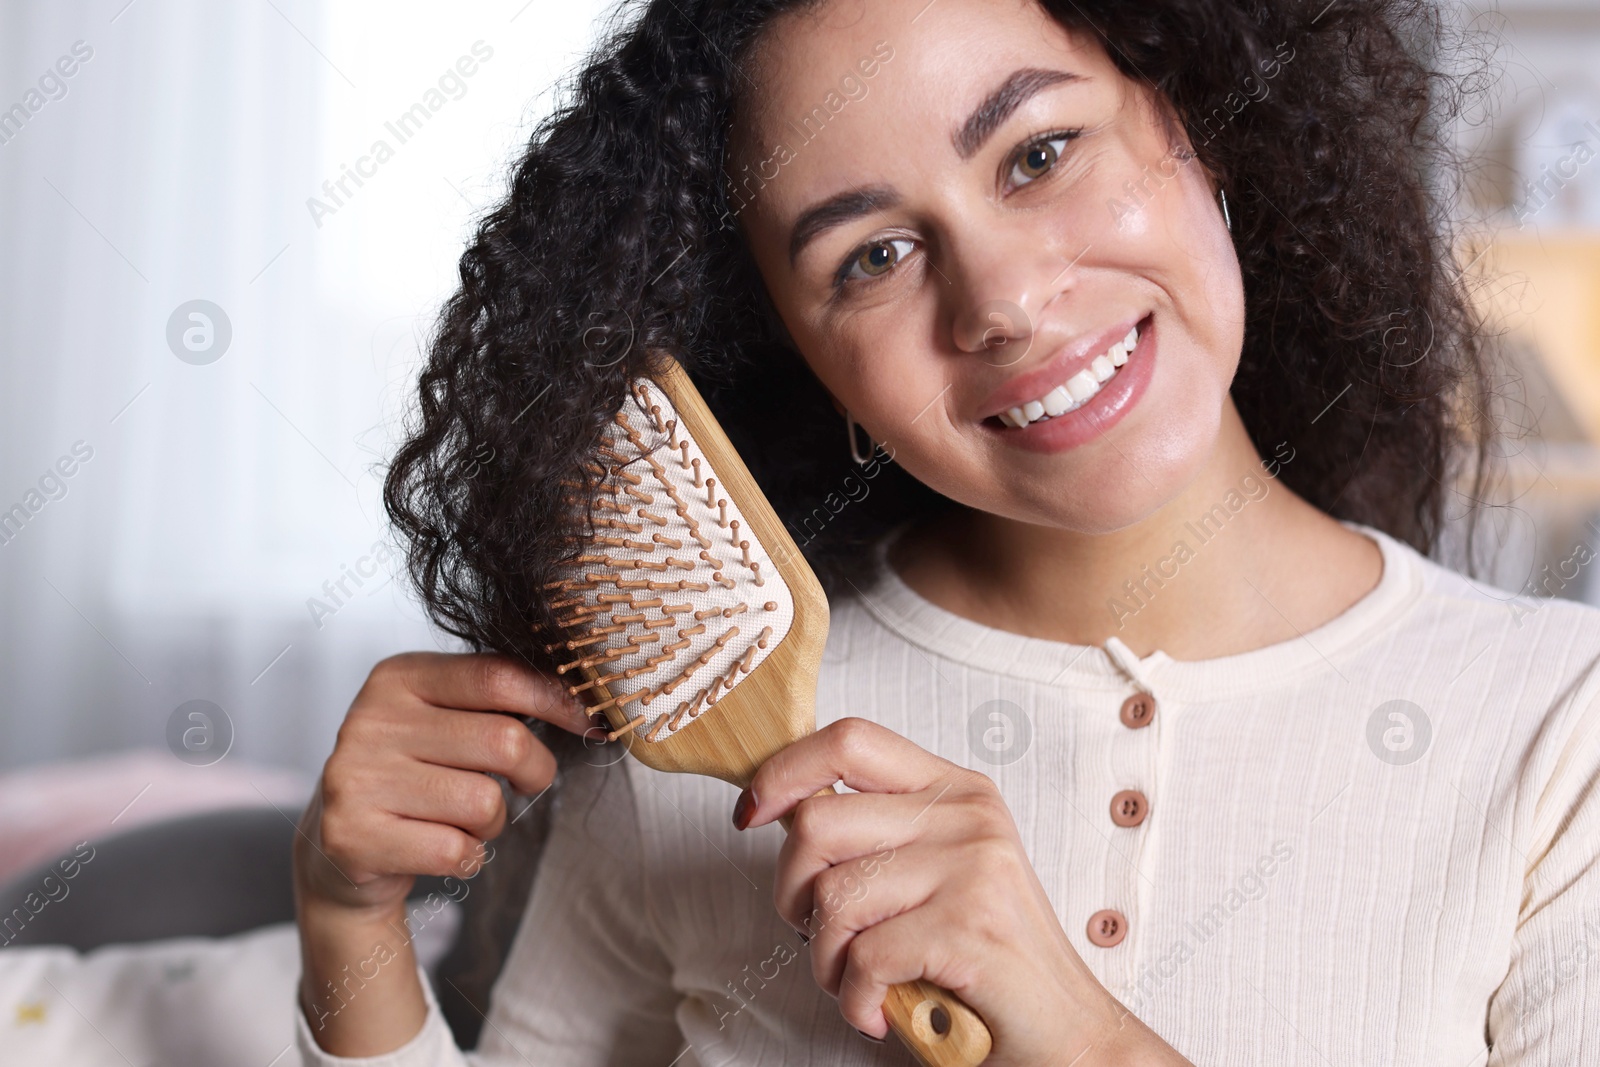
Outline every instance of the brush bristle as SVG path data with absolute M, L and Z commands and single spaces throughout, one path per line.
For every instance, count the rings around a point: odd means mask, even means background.
M 553 605 L 573 637 L 547 649 L 573 653 L 557 667 L 574 693 L 591 696 L 591 711 L 616 706 L 630 720 L 611 734 L 616 737 L 629 730 L 645 741 L 659 741 L 693 722 L 771 654 L 787 633 L 794 618 L 793 596 L 764 548 L 701 449 L 687 434 L 671 401 L 653 381 L 640 378 L 609 427 L 591 472 L 598 476 L 599 491 L 591 506 L 595 535 L 573 560 L 568 578 L 553 584 Z

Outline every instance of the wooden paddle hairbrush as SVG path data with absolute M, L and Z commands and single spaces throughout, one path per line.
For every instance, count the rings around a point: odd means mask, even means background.
M 575 655 L 557 668 L 574 692 L 609 720 L 612 740 L 628 735 L 631 753 L 651 769 L 712 775 L 744 789 L 765 759 L 814 730 L 817 675 L 828 626 L 828 607 L 821 586 L 680 364 L 657 351 L 649 370 L 634 382 L 588 469 L 595 481 L 573 489 L 596 494 L 591 499 L 572 497 L 574 506 L 589 506 L 595 534 L 571 563 L 570 576 L 548 586 L 559 621 L 574 636 L 546 647 Z M 921 980 L 893 986 L 882 1008 L 893 1029 L 925 1067 L 963 1067 L 983 1062 L 991 1049 L 991 1035 L 980 1017 L 952 993 Z

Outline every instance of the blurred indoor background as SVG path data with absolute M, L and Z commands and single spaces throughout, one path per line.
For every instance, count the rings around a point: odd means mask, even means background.
M 591 39 L 610 0 L 488 0 L 464 4 L 163 0 L 3 0 L 0 18 L 0 514 L 0 781 L 0 881 L 60 844 L 27 839 L 65 811 L 90 809 L 122 828 L 222 798 L 296 811 L 356 690 L 377 659 L 406 648 L 454 647 L 430 630 L 396 571 L 379 499 L 382 472 L 435 309 L 452 288 L 456 258 L 474 218 L 500 194 L 505 166 Z M 1463 254 L 1518 363 L 1507 412 L 1524 432 L 1506 445 L 1508 500 L 1488 526 L 1498 541 L 1486 577 L 1509 589 L 1596 599 L 1590 568 L 1568 566 L 1578 542 L 1599 547 L 1600 442 L 1600 82 L 1600 5 L 1593 0 L 1502 0 L 1498 8 L 1453 6 L 1450 17 L 1484 49 L 1472 105 L 1457 121 L 1462 148 L 1477 154 L 1469 205 L 1481 220 Z
M 318 0 L 7 2 L 0 4 L 0 110 L 42 95 L 42 107 L 0 125 L 0 511 L 26 510 L 0 527 L 0 771 L 143 749 L 143 757 L 98 764 L 107 787 L 90 800 L 117 809 L 170 764 L 168 721 L 191 700 L 206 718 L 176 717 L 191 738 L 220 756 L 206 780 L 231 793 L 293 794 L 283 775 L 222 782 L 230 764 L 316 774 L 353 694 L 377 659 L 406 648 L 455 647 L 431 632 L 397 574 L 379 499 L 382 471 L 434 311 L 451 290 L 457 257 L 474 219 L 500 192 L 504 168 L 595 31 L 602 0 L 346 4 Z M 161 797 L 160 783 L 118 822 L 119 828 L 185 800 Z

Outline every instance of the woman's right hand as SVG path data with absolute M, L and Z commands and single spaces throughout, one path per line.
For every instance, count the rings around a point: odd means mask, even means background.
M 296 889 L 301 902 L 376 914 L 398 909 L 418 875 L 471 877 L 482 863 L 483 843 L 499 835 L 508 818 L 501 787 L 488 773 L 502 774 L 519 794 L 537 795 L 550 785 L 557 767 L 551 751 L 514 715 L 534 716 L 581 735 L 604 736 L 604 727 L 592 726 L 581 705 L 552 678 L 501 655 L 407 652 L 378 662 L 350 707 L 312 799 L 302 817 L 295 844 Z

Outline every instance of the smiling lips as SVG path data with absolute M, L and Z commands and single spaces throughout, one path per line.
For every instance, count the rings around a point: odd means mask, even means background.
M 1115 377 L 1121 367 L 1127 363 L 1128 353 L 1134 350 L 1139 340 L 1139 330 L 1136 324 L 1125 336 L 1065 381 L 1039 397 L 1008 409 L 995 416 L 1004 426 L 1017 429 L 1076 410 L 1093 398 L 1105 383 Z

